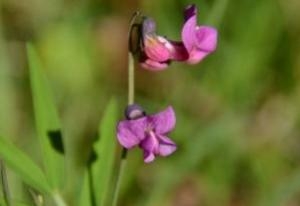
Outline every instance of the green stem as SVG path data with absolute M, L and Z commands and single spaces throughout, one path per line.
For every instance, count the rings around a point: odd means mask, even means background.
M 134 84 L 135 80 L 134 73 L 134 61 L 133 50 L 132 52 L 133 47 L 131 39 L 131 37 L 135 23 L 136 19 L 140 16 L 140 11 L 139 13 L 138 11 L 134 13 L 130 22 L 130 28 L 128 34 L 128 46 L 129 50 L 128 57 L 128 105 L 130 105 L 134 103 L 134 89 L 135 91 Z M 112 206 L 117 206 L 118 202 L 118 198 L 119 196 L 122 179 L 126 164 L 127 160 L 126 161 L 127 153 L 127 149 L 123 147 L 122 151 L 120 163 L 118 166 L 117 170 L 117 174 L 114 187 L 113 188 L 113 199 Z
M 1 179 L 3 190 L 3 194 L 5 201 L 5 202 L 7 206 L 11 206 L 12 205 L 11 202 L 10 194 L 8 186 L 8 182 L 7 178 L 6 169 L 1 159 L 0 161 Z
M 118 202 L 118 198 L 120 190 L 121 182 L 122 182 L 122 178 L 124 171 L 126 165 L 127 149 L 123 148 L 122 151 L 120 164 L 118 170 L 118 171 L 115 188 L 114 187 L 113 202 L 112 206 L 117 206 Z M 128 59 L 128 105 L 130 105 L 134 103 L 134 58 L 131 52 L 129 52 Z
M 130 105 L 134 103 L 134 60 L 133 56 L 131 52 L 129 52 L 128 59 L 128 105 Z
M 116 181 L 115 192 L 113 198 L 112 206 L 117 206 L 118 204 L 118 199 L 120 191 L 120 188 L 122 180 L 123 175 L 127 161 L 126 158 L 127 154 L 127 150 L 124 148 L 123 147 L 122 154 L 120 165 L 118 169 L 118 175 Z
M 90 198 L 91 206 L 96 206 L 96 200 L 94 188 L 94 180 L 92 170 L 92 164 L 88 164 L 87 168 L 88 172 L 89 190 L 90 188 Z

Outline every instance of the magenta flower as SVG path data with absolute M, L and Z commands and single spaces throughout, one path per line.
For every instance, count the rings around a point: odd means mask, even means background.
M 144 162 L 148 163 L 153 161 L 157 155 L 162 156 L 167 156 L 173 153 L 177 148 L 175 143 L 165 135 L 174 129 L 176 120 L 175 114 L 173 109 L 170 105 L 168 108 L 163 111 L 153 115 L 142 116 L 138 116 L 136 119 L 124 120 L 120 122 L 117 127 L 117 136 L 118 140 L 122 146 L 128 149 L 138 146 L 143 150 L 144 154 Z M 138 112 L 134 111 L 134 113 L 138 114 L 142 114 L 145 112 Z M 125 115 L 128 116 L 133 116 L 131 115 Z
M 185 48 L 188 54 L 188 59 L 185 60 L 191 64 L 195 64 L 203 60 L 206 56 L 215 51 L 217 44 L 217 39 L 218 33 L 216 29 L 212 27 L 208 26 L 197 26 L 197 9 L 195 5 L 190 5 L 185 9 L 184 14 L 185 22 L 181 33 L 182 37 L 182 41 Z M 177 49 L 179 57 L 182 52 Z
M 215 51 L 217 44 L 217 39 L 218 33 L 216 29 L 212 27 L 208 26 L 197 26 L 197 10 L 195 5 L 189 5 L 184 12 L 184 23 L 181 34 L 182 41 L 174 41 L 158 35 L 155 33 L 156 27 L 155 22 L 149 18 L 144 18 L 142 25 L 142 32 L 141 45 L 142 54 L 140 59 L 141 65 L 143 68 L 156 71 L 162 70 L 167 68 L 169 64 L 172 60 L 178 61 L 182 61 L 186 62 L 190 64 L 194 64 L 198 63 L 203 60 L 206 56 Z
M 142 41 L 141 39 L 142 47 L 141 64 L 143 68 L 151 70 L 162 70 L 168 67 L 169 61 L 171 57 L 171 53 L 173 49 L 173 47 L 169 41 L 165 38 L 156 34 L 156 25 L 153 19 L 145 17 L 142 24 Z

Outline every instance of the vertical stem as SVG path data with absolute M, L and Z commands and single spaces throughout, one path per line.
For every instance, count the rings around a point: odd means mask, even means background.
M 134 61 L 133 56 L 131 52 L 128 52 L 128 105 L 133 104 L 134 100 Z
M 135 23 L 136 18 L 140 15 L 140 12 L 136 11 L 133 15 L 130 22 L 130 26 L 128 34 L 128 50 L 129 48 L 128 57 L 128 105 L 130 105 L 134 103 L 134 89 L 135 91 L 134 84 L 135 80 L 134 79 L 134 63 L 133 48 L 131 36 L 133 31 L 133 28 L 136 26 Z M 127 150 L 126 148 L 123 148 L 122 151 L 120 163 L 118 166 L 117 171 L 117 175 L 114 187 L 113 188 L 114 193 L 113 194 L 113 199 L 112 206 L 117 206 L 118 202 L 118 198 L 120 190 L 122 179 L 122 178 L 126 164 Z
M 5 167 L 2 160 L 0 160 L 0 166 L 1 180 L 3 189 L 3 193 L 6 205 L 9 206 L 13 205 L 11 203 L 10 192 L 9 192 L 7 176 Z
M 128 105 L 130 105 L 134 103 L 134 60 L 133 56 L 131 52 L 129 52 L 128 55 Z
M 113 198 L 112 206 L 117 206 L 118 204 L 118 199 L 120 191 L 120 190 L 122 179 L 126 164 L 127 149 L 123 148 L 122 151 L 121 160 L 118 170 L 118 174 L 116 182 L 115 188 L 114 192 L 115 191 Z
M 113 202 L 112 206 L 117 206 L 118 202 L 118 198 L 120 190 L 121 182 L 124 171 L 126 165 L 127 149 L 123 147 L 121 157 L 121 161 L 119 166 L 118 171 L 115 188 L 114 189 Z M 130 105 L 134 103 L 134 58 L 131 52 L 129 52 L 128 57 L 128 105 Z
M 93 182 L 94 182 L 92 170 L 92 164 L 88 164 L 87 168 L 88 172 L 89 190 L 90 188 L 90 198 L 91 204 L 92 206 L 96 206 L 96 201 L 94 189 L 94 186 Z

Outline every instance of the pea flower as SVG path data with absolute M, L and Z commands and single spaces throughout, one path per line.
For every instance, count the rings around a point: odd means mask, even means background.
M 206 56 L 215 51 L 217 44 L 217 39 L 218 33 L 216 29 L 212 27 L 208 26 L 197 26 L 197 9 L 195 5 L 189 5 L 184 12 L 184 16 L 185 22 L 181 33 L 182 37 L 182 41 L 185 48 L 189 55 L 185 61 L 191 64 L 195 64 L 203 60 Z
M 154 70 L 162 70 L 168 67 L 171 58 L 171 54 L 173 50 L 173 47 L 169 41 L 165 38 L 156 34 L 156 24 L 153 19 L 146 17 L 144 17 L 142 24 L 142 30 L 141 28 L 142 34 L 141 38 L 142 48 L 142 53 L 140 59 L 140 60 L 142 67 L 147 69 Z
M 153 19 L 145 17 L 141 24 L 141 56 L 140 61 L 143 68 L 155 71 L 163 70 L 166 69 L 171 61 L 181 61 L 185 62 L 189 64 L 194 64 L 198 63 L 203 60 L 206 56 L 215 51 L 217 44 L 217 39 L 218 33 L 216 29 L 212 27 L 208 26 L 197 26 L 197 9 L 195 5 L 190 5 L 186 7 L 184 14 L 184 24 L 182 29 L 181 34 L 182 41 L 176 41 L 168 39 L 162 36 L 156 34 L 156 25 Z
M 143 150 L 144 156 L 144 162 L 147 163 L 153 162 L 156 156 L 167 156 L 173 153 L 177 148 L 175 143 L 165 135 L 174 129 L 176 120 L 175 114 L 173 108 L 170 106 L 165 109 L 165 110 L 153 115 L 145 115 L 145 111 L 142 111 L 140 107 L 135 105 L 130 105 L 127 109 L 126 114 L 127 120 L 120 121 L 117 127 L 117 137 L 120 144 L 124 147 L 128 149 L 138 146 Z

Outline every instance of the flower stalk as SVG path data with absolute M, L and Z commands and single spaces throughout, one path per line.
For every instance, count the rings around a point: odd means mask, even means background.
M 136 19 L 140 14 L 138 11 L 133 14 L 132 20 L 131 18 L 130 25 L 128 35 L 128 46 L 129 50 L 128 55 L 128 105 L 132 105 L 134 102 L 135 79 L 134 70 L 134 57 L 133 55 L 134 51 L 132 51 L 133 48 L 131 36 L 134 28 Z M 112 204 L 113 206 L 117 206 L 118 202 L 118 197 L 119 195 L 122 178 L 126 164 L 127 150 L 128 149 L 124 148 L 122 150 L 120 163 L 119 165 L 116 179 L 115 184 L 113 196 L 113 200 Z
M 135 87 L 134 80 L 134 58 L 132 53 L 130 51 L 128 54 L 128 105 L 130 105 L 134 103 L 134 85 Z
M 112 206 L 117 206 L 119 193 L 120 191 L 121 182 L 124 170 L 126 165 L 127 149 L 123 147 L 122 151 L 120 164 L 118 170 L 118 171 L 115 188 L 114 189 L 113 202 Z M 132 53 L 130 52 L 129 51 L 128 58 L 128 105 L 130 105 L 134 103 L 134 58 Z

